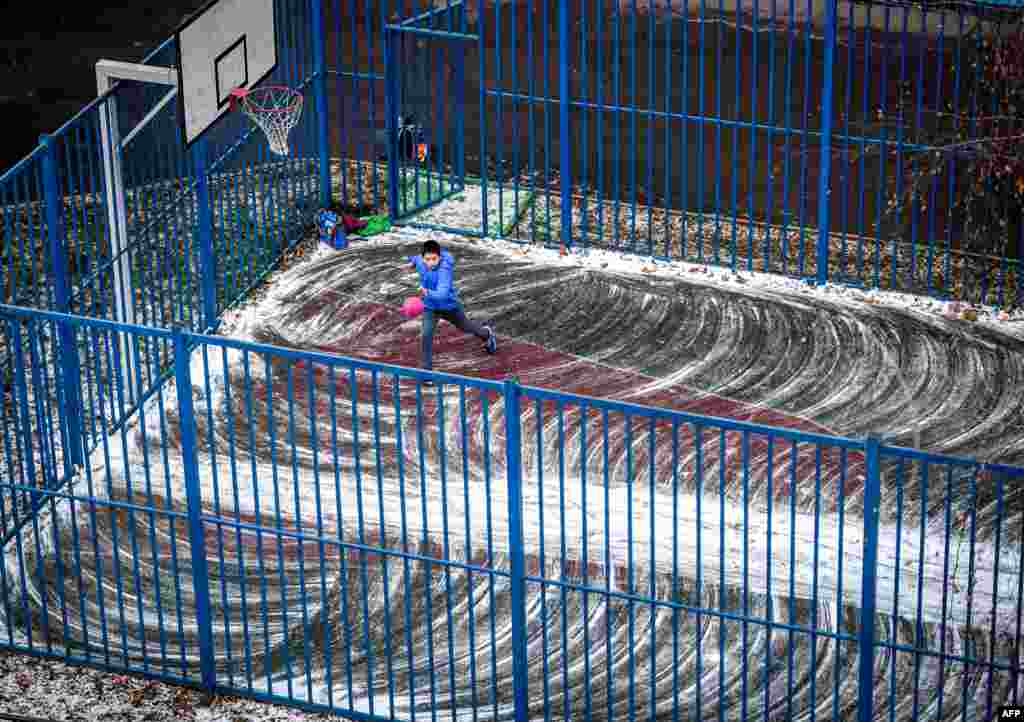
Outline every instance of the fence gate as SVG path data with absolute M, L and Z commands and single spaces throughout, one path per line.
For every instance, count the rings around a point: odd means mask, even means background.
M 467 43 L 479 43 L 479 36 L 466 33 L 465 7 L 459 2 L 385 26 L 385 77 L 386 81 L 390 218 L 394 221 L 413 217 L 419 212 L 463 191 L 465 186 L 465 64 Z

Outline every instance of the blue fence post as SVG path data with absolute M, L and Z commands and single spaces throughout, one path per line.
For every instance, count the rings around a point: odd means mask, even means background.
M 60 195 L 54 145 L 49 135 L 40 135 L 39 141 L 44 150 L 42 158 L 42 169 L 45 198 L 45 212 L 48 234 L 51 280 L 54 290 L 57 312 L 70 313 L 71 288 L 68 275 L 63 213 L 63 200 Z M 80 370 L 74 330 L 67 322 L 57 323 L 59 361 L 64 383 L 60 385 L 58 401 L 61 418 L 67 438 L 69 461 L 75 466 L 82 466 L 84 457 L 82 446 L 82 408 L 79 396 L 80 380 Z
M 211 695 L 216 685 L 212 623 L 206 546 L 201 511 L 202 498 L 199 485 L 198 459 L 189 354 L 185 336 L 179 327 L 173 331 L 175 379 L 181 434 L 181 450 L 186 489 L 187 517 L 191 559 L 192 577 L 196 608 L 196 619 L 199 635 L 201 686 Z
M 205 138 L 199 138 L 192 145 L 192 156 L 197 183 L 198 237 L 195 239 L 199 247 L 201 272 L 200 278 L 204 320 L 200 330 L 213 329 L 217 316 L 216 287 L 215 275 L 217 271 L 216 260 L 213 250 L 213 217 L 209 194 L 209 186 L 207 168 L 207 147 Z
M 509 525 L 509 548 L 511 572 L 511 600 L 513 660 L 514 707 L 516 722 L 528 722 L 528 690 L 526 628 L 526 578 L 522 508 L 521 447 L 521 413 L 520 406 L 521 390 L 516 380 L 506 378 L 504 385 L 506 446 L 506 467 Z
M 559 16 L 558 20 L 559 50 L 560 161 L 559 176 L 561 200 L 561 232 L 562 244 L 566 247 L 572 247 L 572 216 L 571 193 L 572 179 L 570 137 L 570 119 L 569 106 L 570 102 L 569 25 L 569 15 L 568 0 L 559 0 Z
M 873 722 L 874 666 L 877 571 L 877 562 L 879 531 L 880 482 L 880 437 L 871 434 L 865 442 L 866 468 L 864 502 L 864 528 L 861 613 L 859 640 L 859 689 L 858 722 Z
M 481 12 L 478 17 L 477 40 L 479 91 L 479 117 L 481 121 L 479 125 L 479 172 L 482 202 L 481 206 L 480 229 L 483 236 L 487 238 L 489 234 L 488 189 L 488 151 L 487 112 L 488 106 L 486 77 L 487 79 L 487 45 L 485 41 L 484 16 Z M 497 235 L 501 235 L 500 227 Z
M 824 74 L 821 104 L 822 113 L 821 132 L 821 160 L 819 181 L 818 216 L 819 234 L 817 252 L 817 285 L 824 285 L 828 280 L 830 222 L 831 200 L 830 193 L 833 117 L 833 97 L 834 61 L 836 38 L 836 26 L 837 0 L 828 0 L 826 4 L 824 61 Z
M 314 67 L 314 88 L 318 125 L 318 146 L 320 193 L 320 202 L 322 207 L 327 207 L 332 199 L 329 138 L 328 127 L 328 113 L 324 48 L 323 7 L 323 0 L 311 0 Z
M 398 138 L 398 86 L 397 81 L 398 69 L 396 63 L 396 32 L 386 27 L 384 33 L 385 91 L 385 107 L 387 126 L 388 188 L 389 220 L 393 223 L 398 219 L 399 187 L 399 175 L 397 146 Z
M 24 445 L 24 466 L 28 486 L 37 487 L 35 453 L 32 438 L 32 421 L 28 396 L 27 382 L 27 374 L 24 361 L 24 347 L 20 322 L 17 318 L 11 318 L 11 335 L 12 351 L 14 355 L 14 383 L 18 406 L 22 441 Z M 31 499 L 33 508 L 38 508 L 40 499 L 39 494 L 32 492 Z M 12 497 L 17 493 L 13 489 L 9 491 Z M 16 483 L 16 479 L 12 479 L 11 483 Z M 26 480 L 22 478 L 23 485 Z
M 456 115 L 456 120 L 454 160 L 454 168 L 460 188 L 465 188 L 465 62 L 466 56 L 465 43 L 460 41 L 454 44 L 454 59 L 455 63 L 454 74 Z M 463 33 L 467 33 L 466 20 L 466 14 L 464 5 L 458 5 L 456 10 L 458 18 L 457 31 Z M 451 19 L 449 14 L 449 23 Z

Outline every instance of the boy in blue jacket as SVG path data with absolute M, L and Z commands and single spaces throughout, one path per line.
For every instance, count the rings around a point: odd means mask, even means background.
M 409 257 L 409 260 L 420 275 L 421 286 L 420 293 L 425 308 L 423 313 L 421 347 L 422 367 L 427 370 L 432 370 L 432 343 L 437 317 L 444 319 L 466 333 L 472 334 L 484 341 L 486 350 L 492 354 L 496 353 L 496 338 L 491 328 L 470 320 L 465 314 L 454 284 L 454 257 L 447 251 L 443 251 L 437 241 L 429 240 L 423 244 L 420 256 Z

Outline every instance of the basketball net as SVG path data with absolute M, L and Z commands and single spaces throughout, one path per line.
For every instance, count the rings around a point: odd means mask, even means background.
M 267 138 L 271 152 L 280 156 L 289 155 L 288 137 L 291 130 L 297 123 L 301 115 L 303 100 L 301 93 L 285 86 L 275 86 L 271 85 L 253 89 L 238 88 L 231 92 L 232 109 L 240 108 L 264 133 Z

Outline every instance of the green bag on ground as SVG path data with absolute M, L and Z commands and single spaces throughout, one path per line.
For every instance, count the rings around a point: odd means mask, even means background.
M 368 223 L 365 227 L 355 232 L 355 234 L 361 237 L 369 237 L 390 231 L 391 225 L 387 216 L 381 216 L 375 215 L 362 218 Z

